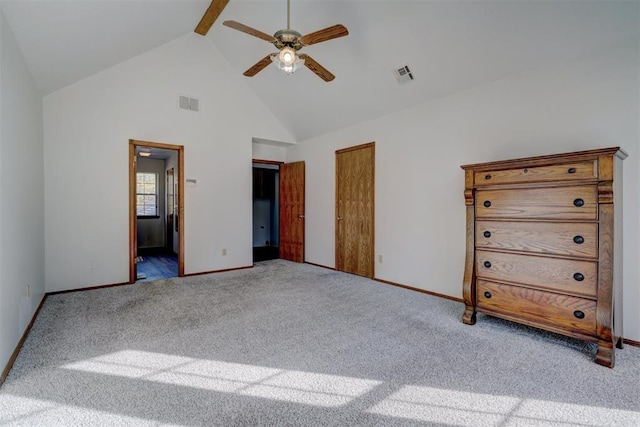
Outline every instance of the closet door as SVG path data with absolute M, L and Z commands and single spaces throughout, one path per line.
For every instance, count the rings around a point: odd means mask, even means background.
M 336 232 L 335 241 L 336 269 L 342 271 L 372 278 L 374 277 L 374 191 L 375 143 L 371 143 L 336 151 Z

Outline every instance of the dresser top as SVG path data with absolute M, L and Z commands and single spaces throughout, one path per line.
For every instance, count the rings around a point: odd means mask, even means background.
M 623 160 L 629 155 L 619 147 L 610 147 L 606 148 L 589 150 L 549 155 L 531 157 L 481 163 L 474 164 L 462 165 L 461 168 L 465 170 L 483 171 L 487 170 L 517 168 L 525 166 L 529 167 L 534 166 L 543 166 L 561 162 L 587 160 L 597 159 L 600 155 L 614 155 Z

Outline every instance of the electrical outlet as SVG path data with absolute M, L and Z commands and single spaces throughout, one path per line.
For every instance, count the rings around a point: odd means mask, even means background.
M 225 248 L 223 249 L 222 250 L 222 256 L 226 256 L 227 254 L 227 249 Z
M 92 271 L 97 271 L 99 268 L 99 263 L 97 259 L 94 259 L 90 261 L 90 267 Z
M 378 260 L 379 263 L 382 263 L 383 261 L 383 257 L 380 253 Z
M 26 295 L 29 299 L 31 295 L 30 292 L 30 286 L 28 283 L 26 286 Z

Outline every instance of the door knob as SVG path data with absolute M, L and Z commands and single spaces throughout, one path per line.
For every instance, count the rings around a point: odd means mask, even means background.
M 342 220 L 344 218 L 342 216 L 338 216 L 337 218 L 338 220 Z

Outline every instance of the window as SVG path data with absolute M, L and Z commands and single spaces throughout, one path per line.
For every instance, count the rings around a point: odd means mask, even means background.
M 139 217 L 158 216 L 158 188 L 157 184 L 158 180 L 158 173 L 137 173 L 136 189 L 137 209 L 137 216 Z

